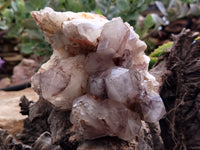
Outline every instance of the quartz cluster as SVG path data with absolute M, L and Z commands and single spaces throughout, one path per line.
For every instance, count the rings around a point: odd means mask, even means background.
M 71 115 L 70 119 L 75 128 L 76 135 L 83 139 L 94 139 L 105 136 L 116 136 L 124 140 L 132 140 L 138 133 L 141 126 L 141 120 L 151 122 L 155 122 L 162 118 L 165 113 L 165 109 L 162 100 L 157 92 L 157 88 L 158 84 L 154 77 L 148 71 L 149 57 L 145 55 L 146 44 L 138 38 L 139 37 L 128 23 L 124 23 L 121 18 L 115 18 L 110 21 L 101 15 L 89 13 L 57 12 L 50 8 L 46 8 L 42 10 L 32 12 L 32 16 L 43 31 L 46 39 L 51 45 L 54 50 L 53 54 L 48 62 L 42 65 L 38 72 L 33 76 L 32 81 L 33 88 L 39 95 L 53 104 L 57 109 L 64 110 L 71 110 Z

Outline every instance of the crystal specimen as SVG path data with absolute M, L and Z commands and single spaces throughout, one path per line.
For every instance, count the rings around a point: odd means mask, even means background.
M 54 50 L 53 54 L 48 62 L 42 66 L 32 79 L 32 83 L 35 90 L 39 95 L 53 104 L 58 109 L 71 110 L 71 121 L 75 128 L 76 135 L 83 139 L 94 139 L 106 136 L 116 136 L 124 140 L 131 140 L 139 133 L 141 125 L 141 120 L 155 122 L 162 118 L 165 113 L 165 109 L 161 98 L 157 93 L 157 83 L 155 79 L 148 71 L 149 57 L 145 55 L 146 44 L 138 38 L 139 37 L 128 23 L 124 23 L 121 18 L 115 18 L 110 21 L 100 15 L 88 13 L 56 12 L 50 8 L 42 9 L 44 10 L 32 12 L 32 15 L 43 31 L 46 39 L 51 45 Z

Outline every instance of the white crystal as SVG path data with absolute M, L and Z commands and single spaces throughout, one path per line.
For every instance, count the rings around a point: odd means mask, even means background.
M 68 11 L 69 12 L 56 12 L 52 9 L 48 7 L 44 9 L 39 11 L 35 11 L 31 12 L 32 16 L 36 20 L 37 24 L 41 27 L 44 32 L 45 37 L 46 39 L 56 51 L 68 51 L 69 56 L 70 55 L 76 55 L 80 53 L 86 53 L 90 51 L 93 51 L 97 45 L 97 40 L 100 36 L 103 25 L 109 21 L 106 18 L 102 16 L 97 14 L 87 13 L 81 12 L 83 13 L 76 13 Z

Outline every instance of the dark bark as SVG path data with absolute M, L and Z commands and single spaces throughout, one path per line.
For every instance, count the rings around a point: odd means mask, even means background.
M 200 101 L 200 40 L 195 40 L 197 34 L 184 29 L 179 35 L 173 36 L 174 43 L 169 56 L 165 58 L 167 70 L 166 74 L 162 76 L 163 81 L 160 90 L 160 94 L 164 102 L 167 112 L 165 118 L 160 121 L 162 133 L 161 133 L 166 149 L 178 149 L 182 150 L 191 149 L 200 149 Z
M 80 147 L 79 145 L 78 150 L 135 150 L 138 148 L 136 148 L 137 146 L 133 143 L 132 143 L 125 141 L 119 139 L 115 137 L 104 137 L 102 138 L 101 138 L 93 140 L 86 141 L 80 144 Z
M 20 114 L 21 113 L 23 115 L 29 115 L 29 107 L 32 102 L 33 104 L 33 101 L 29 101 L 25 96 L 23 96 L 20 98 L 20 102 L 19 105 L 21 108 Z
M 24 114 L 29 114 L 28 119 L 27 117 L 24 121 L 24 127 L 23 132 L 17 135 L 17 139 L 22 141 L 24 143 L 30 145 L 32 145 L 35 141 L 42 133 L 46 131 L 50 131 L 50 125 L 48 122 L 48 118 L 53 108 L 52 104 L 51 104 L 47 101 L 41 98 L 35 103 L 31 104 L 30 103 L 32 102 L 29 102 L 23 98 L 20 99 L 22 100 L 20 104 L 21 108 L 21 113 Z
M 32 150 L 62 150 L 59 145 L 53 145 L 51 142 L 51 134 L 48 132 L 44 132 L 44 133 L 40 135 L 33 145 L 33 146 Z
M 0 150 L 31 150 L 31 146 L 25 145 L 15 140 L 13 136 L 9 134 L 7 130 L 0 129 Z
M 27 144 L 33 146 L 33 150 L 40 149 L 47 149 L 58 150 L 62 148 L 68 150 L 68 149 L 72 150 L 77 148 L 79 142 L 75 141 L 70 142 L 69 137 L 74 133 L 69 129 L 73 126 L 70 122 L 70 111 L 56 110 L 51 103 L 41 98 L 35 103 L 34 103 L 23 96 L 21 99 L 20 105 L 21 109 L 21 113 L 24 115 L 29 115 L 27 116 L 29 117 L 24 120 L 24 127 L 23 132 L 17 135 L 17 139 L 22 141 L 22 142 Z
M 72 131 L 71 129 L 72 125 L 70 121 L 70 115 L 71 111 L 67 111 L 59 110 L 54 109 L 51 113 L 48 119 L 48 120 L 50 124 L 51 138 L 52 143 L 55 144 L 59 145 L 65 150 L 65 149 L 68 150 L 68 149 L 72 150 L 76 150 L 76 149 L 78 145 L 78 141 L 69 141 L 70 136 L 74 133 Z

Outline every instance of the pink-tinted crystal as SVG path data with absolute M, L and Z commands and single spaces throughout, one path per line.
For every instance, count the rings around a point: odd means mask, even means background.
M 86 65 L 85 67 L 88 73 L 92 75 L 93 74 L 97 74 L 107 70 L 108 69 L 114 66 L 115 66 L 113 61 L 112 60 L 110 56 L 109 58 L 109 56 L 97 53 L 92 53 L 88 54 L 88 55 L 86 59 Z
M 143 117 L 144 117 L 143 119 L 148 122 L 156 122 L 160 120 L 166 112 L 165 109 L 163 102 L 161 98 L 158 93 L 157 93 L 153 91 L 152 92 L 145 96 L 144 99 L 141 100 L 140 104 L 142 111 Z
M 123 104 L 128 104 L 133 103 L 134 99 L 139 92 L 135 89 L 134 88 L 131 78 L 129 71 L 129 69 L 119 67 L 115 67 L 110 69 L 108 74 L 105 79 L 107 92 L 108 96 L 108 98 L 114 100 L 118 101 Z
M 109 99 L 101 100 L 97 100 L 92 97 L 93 96 L 87 95 L 85 95 L 80 97 L 74 101 L 73 107 L 71 115 L 71 122 L 76 125 L 76 133 L 80 136 L 85 139 L 93 139 L 98 138 L 104 136 L 117 136 L 122 139 L 126 140 L 130 140 L 134 138 L 138 133 L 140 129 L 141 125 L 140 117 L 137 113 L 133 112 L 120 103 L 117 102 Z
M 105 24 L 103 27 L 101 34 L 99 43 L 97 49 L 97 53 L 102 53 L 108 56 L 110 55 L 111 56 L 119 55 L 124 49 L 123 48 L 124 41 L 127 37 L 129 32 L 130 32 L 129 28 L 124 24 L 121 18 L 116 18 L 111 21 Z
M 32 77 L 32 84 L 36 92 L 45 99 L 49 101 L 57 107 L 57 108 L 62 109 L 66 109 L 71 110 L 73 101 L 76 98 L 84 94 L 87 90 L 87 86 L 88 76 L 86 72 L 84 67 L 85 63 L 85 56 L 81 55 L 79 55 L 74 57 L 69 57 L 66 59 L 59 59 L 53 62 L 55 63 L 48 69 L 43 71 L 42 67 L 39 72 Z

